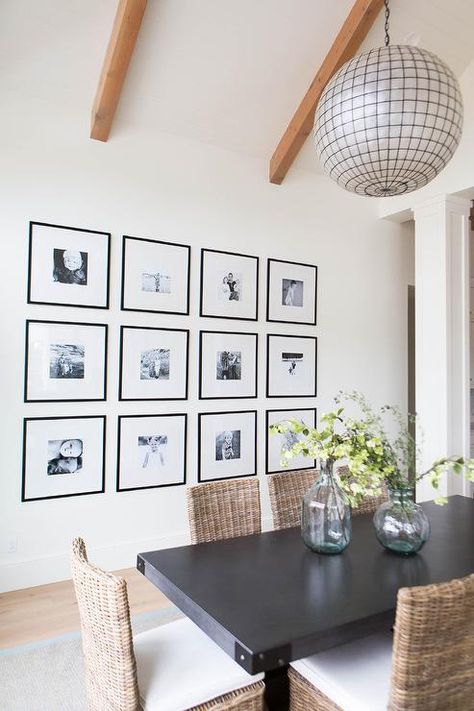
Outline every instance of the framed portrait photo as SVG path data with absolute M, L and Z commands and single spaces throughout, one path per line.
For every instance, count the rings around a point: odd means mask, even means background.
M 240 411 L 238 412 L 223 412 L 201 413 L 198 417 L 198 482 L 210 481 L 256 475 L 257 465 L 256 439 L 257 433 L 256 425 L 257 419 L 257 411 Z
M 273 259 L 268 259 L 267 266 L 267 321 L 276 322 L 283 322 L 316 325 L 317 293 L 317 280 L 318 270 L 317 266 Z
M 107 331 L 109 327 L 105 324 L 26 320 L 25 356 L 25 381 L 24 398 L 25 402 L 97 401 L 106 399 L 107 357 Z
M 257 398 L 257 361 L 258 337 L 256 333 L 232 333 L 208 331 L 200 331 L 199 368 L 200 372 L 199 391 L 199 399 Z
M 184 329 L 175 329 L 129 326 L 122 326 L 120 333 L 119 400 L 187 400 L 188 390 L 188 363 L 189 331 Z
M 22 502 L 100 493 L 104 493 L 105 473 L 105 435 L 106 425 L 104 416 L 76 416 L 58 418 L 38 417 L 24 419 L 23 443 Z
M 140 311 L 189 315 L 190 246 L 150 239 L 123 236 L 122 255 L 122 282 L 121 305 L 122 310 Z
M 117 491 L 124 491 L 181 485 L 186 483 L 186 449 L 187 415 L 182 414 L 164 415 L 143 415 L 119 416 L 118 421 Z
M 36 222 L 30 222 L 29 245 L 28 293 L 27 298 L 28 303 L 108 309 L 109 305 L 110 233 Z
M 310 408 L 306 409 L 300 408 L 295 409 L 283 410 L 266 410 L 266 473 L 269 474 L 291 470 L 297 470 L 309 468 L 313 468 L 317 465 L 315 461 L 303 456 L 294 457 L 289 463 L 287 468 L 283 467 L 281 463 L 282 453 L 288 450 L 301 439 L 301 435 L 296 434 L 291 432 L 283 434 L 270 434 L 269 426 L 293 419 L 297 419 L 309 427 L 315 428 L 316 424 L 316 408 Z
M 201 249 L 200 316 L 246 320 L 258 320 L 258 279 L 259 261 L 258 257 L 207 249 Z
M 316 397 L 317 391 L 317 338 L 309 336 L 294 336 L 271 334 L 267 334 L 267 397 Z

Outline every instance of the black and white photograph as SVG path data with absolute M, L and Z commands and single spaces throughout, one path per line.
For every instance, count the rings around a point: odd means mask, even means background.
M 292 306 L 302 308 L 303 304 L 304 282 L 300 280 L 288 279 L 282 279 L 282 306 Z
M 27 320 L 26 325 L 25 350 L 25 383 L 24 396 L 25 402 L 89 401 L 106 399 L 107 361 L 107 324 Z
M 267 397 L 316 397 L 317 391 L 317 338 L 312 336 L 291 336 L 275 334 L 267 334 Z
M 244 320 L 258 320 L 258 257 L 208 249 L 201 249 L 200 315 L 208 317 L 237 319 Z
M 215 455 L 216 461 L 240 459 L 240 446 L 241 434 L 240 430 L 228 430 L 221 432 L 216 433 L 216 451 Z
M 287 352 L 283 351 L 281 355 L 281 360 L 282 376 L 285 377 L 290 376 L 294 378 L 299 378 L 303 373 L 304 353 L 300 352 Z
M 171 277 L 162 270 L 159 269 L 153 273 L 147 272 L 142 273 L 142 291 L 163 294 L 171 294 Z
M 51 379 L 64 378 L 83 379 L 85 370 L 85 347 L 81 344 L 52 343 L 50 346 L 50 362 L 49 367 Z
M 216 380 L 241 380 L 241 368 L 242 356 L 241 351 L 231 351 L 226 350 L 222 351 L 217 351 L 216 356 Z
M 170 348 L 155 348 L 153 349 L 143 351 L 140 356 L 140 380 L 169 380 L 170 376 Z
M 256 475 L 257 469 L 257 415 L 256 410 L 250 411 L 200 413 L 198 417 L 198 482 Z
M 298 408 L 286 410 L 266 410 L 266 473 L 268 474 L 287 471 L 314 468 L 316 464 L 315 460 L 301 456 L 293 457 L 286 468 L 282 464 L 282 455 L 301 439 L 301 435 L 291 432 L 280 434 L 270 434 L 269 428 L 272 425 L 295 419 L 310 427 L 316 427 L 316 408 Z
M 78 228 L 35 222 L 31 222 L 29 236 L 28 303 L 32 303 L 107 309 L 109 305 L 110 233 Z
M 201 331 L 200 336 L 199 359 L 199 399 L 208 399 L 257 398 L 258 335 L 254 333 L 233 332 Z
M 188 362 L 189 330 L 130 326 L 122 326 L 120 331 L 119 400 L 187 400 L 188 386 Z
M 317 281 L 318 269 L 316 265 L 303 264 L 275 259 L 268 259 L 267 264 L 267 321 L 274 322 L 307 324 L 308 325 L 316 325 L 317 294 Z
M 105 416 L 75 416 L 58 418 L 44 417 L 25 418 L 23 434 L 22 493 L 22 502 L 100 493 L 104 493 L 105 477 Z
M 53 280 L 65 284 L 75 284 L 83 286 L 87 285 L 87 270 L 88 256 L 87 252 L 57 249 L 53 249 Z
M 189 314 L 190 247 L 187 245 L 151 239 L 123 236 L 122 251 L 122 281 L 121 304 L 122 310 L 161 313 Z
M 125 491 L 186 484 L 186 443 L 187 415 L 183 414 L 171 415 L 133 415 L 119 416 L 118 422 L 117 491 Z
M 48 475 L 55 475 L 70 474 L 78 472 L 82 469 L 82 461 L 84 445 L 82 439 L 69 439 L 65 440 L 48 440 L 48 458 L 47 469 Z

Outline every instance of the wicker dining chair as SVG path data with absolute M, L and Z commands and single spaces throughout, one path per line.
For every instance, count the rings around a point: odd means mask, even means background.
M 314 482 L 318 475 L 318 470 L 312 468 L 301 470 L 291 470 L 280 473 L 271 474 L 267 476 L 274 528 L 279 529 L 289 528 L 299 526 L 301 521 L 301 503 L 304 495 Z
M 186 709 L 194 711 L 263 711 L 264 686 L 261 675 L 251 676 L 227 655 L 190 620 L 183 618 L 132 637 L 126 581 L 89 563 L 84 541 L 77 537 L 72 544 L 72 572 L 81 621 L 82 642 L 85 664 L 88 711 L 182 711 Z
M 301 503 L 304 495 L 318 477 L 318 469 L 305 469 L 303 470 L 290 470 L 285 472 L 268 475 L 268 484 L 273 518 L 274 528 L 279 529 L 299 526 L 301 521 Z M 367 513 L 374 513 L 380 504 L 387 500 L 385 492 L 377 497 L 365 497 L 360 505 L 352 509 L 352 515 L 359 515 Z M 338 469 L 338 475 L 346 476 L 350 473 L 348 467 L 343 466 Z
M 401 589 L 398 593 L 396 617 L 393 639 L 390 632 L 365 638 L 292 663 L 289 670 L 290 690 L 290 711 L 349 711 L 367 709 L 374 711 L 460 711 L 472 711 L 474 707 L 474 574 L 451 582 Z
M 192 544 L 201 543 L 257 533 L 261 532 L 261 510 L 258 478 L 250 479 L 229 480 L 200 484 L 187 488 L 187 501 L 188 515 Z

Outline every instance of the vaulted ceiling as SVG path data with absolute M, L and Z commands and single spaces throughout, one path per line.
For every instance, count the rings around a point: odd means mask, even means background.
M 122 132 L 162 131 L 180 135 L 268 160 L 351 7 L 354 0 L 153 0 L 149 1 L 113 126 L 110 141 Z M 117 5 L 117 0 L 3 0 L 0 12 L 0 56 L 4 97 L 14 99 L 17 92 L 28 95 L 38 104 L 61 105 L 84 115 L 84 132 L 89 131 L 89 116 Z M 391 38 L 393 43 L 414 43 L 436 52 L 459 76 L 473 57 L 474 0 L 391 0 Z M 368 48 L 383 44 L 383 15 L 375 23 L 362 47 Z M 308 141 L 297 162 L 304 167 L 317 169 Z

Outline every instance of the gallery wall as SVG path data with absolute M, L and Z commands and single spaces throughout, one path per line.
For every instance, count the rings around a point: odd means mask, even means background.
M 0 285 L 2 309 L 1 366 L 2 417 L 0 430 L 1 512 L 0 579 L 4 591 L 69 578 L 69 546 L 74 535 L 84 536 L 93 561 L 112 569 L 133 566 L 138 551 L 185 543 L 188 539 L 184 486 L 116 493 L 117 415 L 188 413 L 187 483 L 197 483 L 197 413 L 257 409 L 257 468 L 262 490 L 264 527 L 272 526 L 265 479 L 265 410 L 316 407 L 319 415 L 332 406 L 332 397 L 341 388 L 358 388 L 376 403 L 406 403 L 406 304 L 412 247 L 398 225 L 378 219 L 374 202 L 346 194 L 322 176 L 294 169 L 281 187 L 268 184 L 265 162 L 170 135 L 136 132 L 132 126 L 120 126 L 106 145 L 88 140 L 87 117 L 63 106 L 59 112 L 39 100 L 23 101 L 17 96 L 1 118 L 4 141 L 0 179 L 2 260 Z M 22 423 L 24 417 L 64 417 L 74 415 L 105 415 L 107 419 L 105 494 L 21 503 Z M 103 323 L 109 326 L 107 402 L 59 403 L 23 403 L 24 326 L 26 318 Z M 29 220 L 111 232 L 110 308 L 105 310 L 26 304 Z M 118 402 L 119 326 L 124 325 L 190 329 L 189 392 L 187 402 Z M 122 234 L 191 245 L 190 316 L 120 311 L 121 251 Z M 229 401 L 198 399 L 198 333 L 202 329 L 259 333 L 258 399 Z M 201 247 L 259 256 L 259 321 L 252 322 L 199 318 L 200 254 Z M 265 399 L 266 337 L 268 333 L 318 336 L 318 397 Z M 267 257 L 318 265 L 318 326 L 266 323 L 265 312 Z

